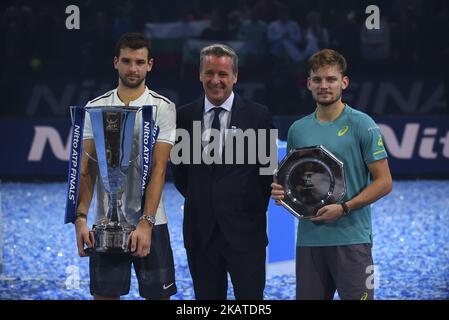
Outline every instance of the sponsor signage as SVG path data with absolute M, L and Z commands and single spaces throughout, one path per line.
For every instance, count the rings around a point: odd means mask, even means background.
M 1 145 L 2 151 L 0 159 L 0 177 L 5 178 L 66 178 L 68 162 L 70 155 L 70 119 L 0 119 L 0 125 Z M 449 175 L 449 116 L 392 116 L 390 117 L 374 117 L 382 131 L 385 145 L 389 155 L 389 162 L 393 176 L 423 176 L 439 178 Z M 276 124 L 280 129 L 280 138 L 285 139 L 286 129 L 295 119 L 289 118 L 276 118 Z

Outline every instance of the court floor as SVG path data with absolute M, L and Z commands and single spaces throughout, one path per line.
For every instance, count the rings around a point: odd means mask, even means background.
M 88 276 L 88 258 L 78 258 L 73 225 L 63 225 L 65 205 L 66 183 L 3 183 L 0 188 L 1 198 L 2 254 L 0 280 L 0 299 L 90 299 Z M 395 181 L 393 192 L 376 203 L 373 209 L 373 225 L 374 239 L 373 254 L 377 272 L 375 298 L 380 299 L 449 299 L 449 181 L 422 181 Z M 167 183 L 165 190 L 165 204 L 168 215 L 171 241 L 175 259 L 176 277 L 178 292 L 172 299 L 193 299 L 193 290 L 182 239 L 182 198 L 171 183 Z M 265 299 L 282 300 L 290 300 L 295 298 L 295 279 L 293 274 L 288 275 L 269 275 L 266 282 Z M 131 292 L 123 299 L 138 299 L 137 284 L 133 273 Z M 229 297 L 232 298 L 232 288 L 229 288 Z

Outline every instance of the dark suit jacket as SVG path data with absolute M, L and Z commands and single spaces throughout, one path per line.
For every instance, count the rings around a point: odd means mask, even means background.
M 259 174 L 260 164 L 258 158 L 256 164 L 248 164 L 248 144 L 245 142 L 245 164 L 235 164 L 205 165 L 202 160 L 200 164 L 184 164 L 172 165 L 173 175 L 175 185 L 181 194 L 185 197 L 183 231 L 185 248 L 203 247 L 207 244 L 211 237 L 216 223 L 226 239 L 234 248 L 242 251 L 261 246 L 265 247 L 268 243 L 266 228 L 266 212 L 270 195 L 272 176 L 263 176 Z M 230 128 L 235 127 L 244 131 L 249 128 L 258 129 L 274 129 L 271 116 L 268 110 L 265 106 L 252 102 L 235 94 L 230 121 Z M 198 100 L 177 109 L 177 128 L 186 130 L 191 134 L 189 143 L 192 161 L 193 121 L 202 121 L 204 109 L 204 96 Z M 268 145 L 266 149 L 267 155 L 269 151 Z M 267 145 L 269 134 L 267 130 Z M 234 146 L 234 159 L 236 154 Z

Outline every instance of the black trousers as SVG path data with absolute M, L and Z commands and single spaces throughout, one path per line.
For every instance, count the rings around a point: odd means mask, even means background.
M 229 245 L 224 238 L 222 233 L 216 226 L 213 235 L 208 245 L 204 248 L 187 248 L 187 255 L 189 267 L 193 282 L 195 295 L 196 300 L 227 300 L 228 279 L 227 275 L 229 272 L 234 291 L 235 299 L 240 300 L 263 300 L 263 293 L 265 286 L 265 277 L 266 249 L 264 246 L 258 247 L 249 251 L 239 251 Z

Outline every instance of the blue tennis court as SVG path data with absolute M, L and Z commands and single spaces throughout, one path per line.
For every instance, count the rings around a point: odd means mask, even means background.
M 2 272 L 0 276 L 0 299 L 90 299 L 88 276 L 88 260 L 79 258 L 77 254 L 73 225 L 63 225 L 65 206 L 66 183 L 3 183 L 1 187 L 3 242 Z M 396 181 L 392 193 L 376 203 L 373 208 L 373 219 L 374 241 L 373 254 L 377 272 L 376 283 L 378 287 L 375 294 L 377 299 L 449 299 L 449 181 L 423 181 Z M 165 190 L 165 204 L 168 215 L 171 240 L 174 253 L 178 292 L 172 299 L 194 299 L 193 290 L 182 239 L 182 198 L 171 183 L 167 183 Z M 295 298 L 295 278 L 293 274 L 271 275 L 266 280 L 265 299 L 290 300 Z M 139 299 L 137 285 L 133 274 L 130 294 L 124 299 Z M 229 288 L 229 297 L 232 298 L 232 288 Z

